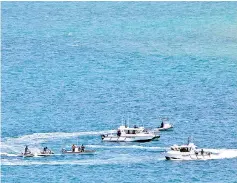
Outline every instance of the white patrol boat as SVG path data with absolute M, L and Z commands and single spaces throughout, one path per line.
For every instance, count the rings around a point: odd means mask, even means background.
M 137 127 L 135 126 L 132 128 L 125 126 L 120 126 L 117 131 L 117 134 L 105 134 L 101 135 L 102 140 L 104 141 L 117 142 L 143 142 L 150 141 L 156 138 L 158 138 L 160 137 L 159 134 L 156 134 L 150 131 L 148 131 L 143 127 Z
M 197 146 L 192 143 L 188 143 L 187 145 L 175 145 L 171 146 L 171 150 L 169 151 L 165 154 L 165 158 L 168 160 L 199 160 L 212 159 L 212 157 L 213 153 L 208 151 L 204 151 L 203 149 L 198 149 L 195 147 Z

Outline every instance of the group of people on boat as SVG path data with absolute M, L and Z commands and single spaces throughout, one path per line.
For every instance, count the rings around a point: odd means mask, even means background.
M 83 144 L 80 146 L 78 146 L 78 147 L 73 144 L 72 147 L 72 152 L 75 152 L 75 150 L 77 147 L 79 152 L 84 152 L 85 150 L 85 146 Z
M 211 153 L 212 152 L 205 152 L 203 151 L 205 150 L 201 149 L 200 153 L 202 156 L 207 155 L 209 155 L 210 157 Z M 197 151 L 195 151 L 195 155 L 199 155 L 199 152 Z

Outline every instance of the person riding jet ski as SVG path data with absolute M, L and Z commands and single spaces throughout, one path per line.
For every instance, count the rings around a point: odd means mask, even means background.
M 28 145 L 26 145 L 25 149 L 25 153 L 23 154 L 30 154 L 31 152 L 28 147 Z

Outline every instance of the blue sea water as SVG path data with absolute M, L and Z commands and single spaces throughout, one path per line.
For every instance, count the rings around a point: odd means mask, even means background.
M 237 183 L 237 33 L 237 2 L 231 2 L 1 2 L 2 20 L 2 39 L 1 84 L 2 95 L 1 128 L 2 132 L 1 147 L 1 176 L 2 182 L 124 182 L 178 182 Z M 130 119 L 130 123 L 152 127 L 159 126 L 161 117 L 168 117 L 175 127 L 173 131 L 162 132 L 160 140 L 144 143 L 102 143 L 99 134 L 118 127 L 123 119 Z M 193 137 L 195 144 L 201 147 L 223 151 L 225 155 L 219 159 L 204 161 L 164 161 L 164 152 L 171 145 L 185 143 L 189 136 Z M 97 154 L 93 156 L 62 156 L 60 150 L 64 147 L 70 147 L 72 143 L 84 144 L 89 148 L 97 150 Z M 37 157 L 26 159 L 13 156 L 22 152 L 26 143 L 34 152 L 46 145 L 55 152 L 55 156 L 44 158 Z

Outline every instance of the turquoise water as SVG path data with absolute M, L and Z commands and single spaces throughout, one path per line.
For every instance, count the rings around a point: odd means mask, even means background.
M 30 2 L 2 2 L 2 138 L 1 142 L 2 162 L 1 178 L 3 182 L 146 182 L 187 182 L 230 183 L 237 182 L 237 133 L 237 33 L 237 2 Z M 118 127 L 123 119 L 130 119 L 130 123 L 152 127 L 159 126 L 161 117 L 168 117 L 175 127 L 172 132 L 162 132 L 160 140 L 146 143 L 101 143 L 100 134 Z M 164 152 L 169 146 L 186 142 L 188 136 L 192 136 L 198 146 L 223 152 L 223 156 L 215 160 L 203 161 L 164 161 Z M 89 148 L 98 151 L 94 156 L 62 156 L 60 150 L 64 147 L 70 147 L 72 143 L 84 144 Z M 44 158 L 37 157 L 24 159 L 13 156 L 21 152 L 27 143 L 32 151 L 37 151 L 44 146 L 51 148 L 57 155 Z

